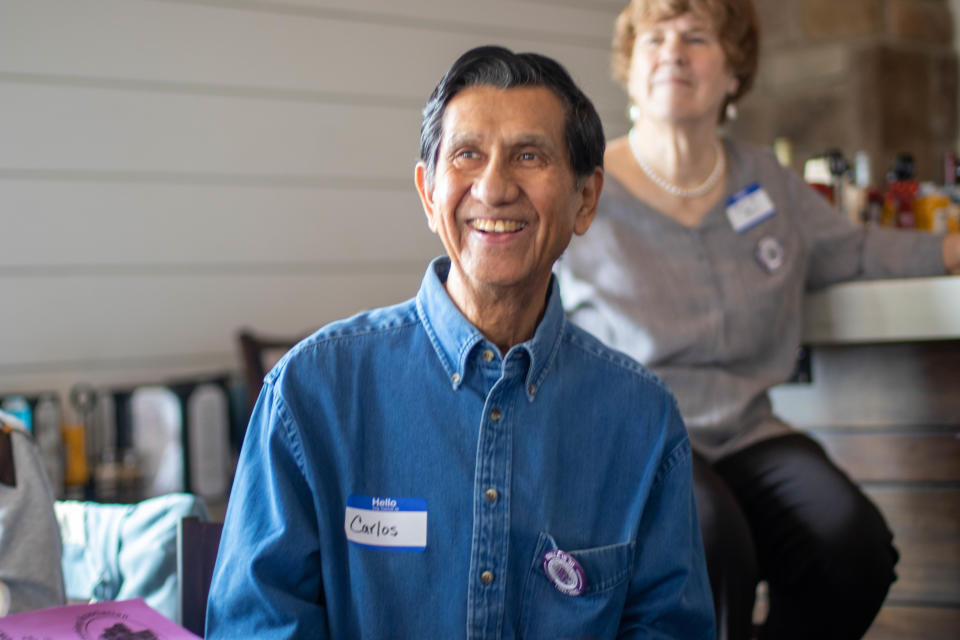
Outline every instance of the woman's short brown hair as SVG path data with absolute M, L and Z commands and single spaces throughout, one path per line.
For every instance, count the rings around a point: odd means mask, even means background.
M 632 56 L 638 25 L 651 24 L 688 13 L 693 13 L 707 19 L 715 30 L 729 66 L 739 84 L 737 92 L 727 100 L 734 102 L 744 95 L 751 87 L 756 74 L 759 50 L 759 24 L 753 0 L 632 0 L 616 19 L 612 44 L 612 67 L 614 79 L 627 88 Z

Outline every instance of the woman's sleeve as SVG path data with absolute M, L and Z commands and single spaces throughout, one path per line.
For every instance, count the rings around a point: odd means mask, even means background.
M 942 252 L 942 235 L 921 231 L 855 225 L 796 174 L 788 170 L 784 170 L 788 184 L 790 214 L 803 237 L 809 256 L 806 278 L 807 289 L 814 289 L 849 280 L 932 276 L 945 274 Z

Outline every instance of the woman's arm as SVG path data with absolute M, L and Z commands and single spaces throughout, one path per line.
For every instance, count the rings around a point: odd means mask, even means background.
M 956 275 L 960 275 L 960 233 L 952 233 L 944 237 L 942 248 L 944 264 L 948 273 Z

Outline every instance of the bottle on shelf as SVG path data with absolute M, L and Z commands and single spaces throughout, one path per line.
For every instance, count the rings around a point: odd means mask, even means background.
M 792 144 L 789 138 L 785 137 L 777 137 L 773 143 L 773 147 L 774 153 L 780 165 L 786 168 L 792 167 Z
M 883 197 L 881 192 L 874 187 L 870 157 L 867 151 L 856 151 L 854 158 L 854 186 L 855 197 L 852 197 L 848 212 L 852 212 L 851 219 L 858 223 L 866 225 L 879 225 L 882 219 Z
M 62 435 L 60 403 L 56 393 L 47 393 L 39 397 L 34 413 L 34 430 L 35 438 L 43 460 L 55 499 L 61 499 L 65 496 L 64 477 L 64 456 Z
M 92 466 L 90 457 L 93 450 L 91 439 L 95 401 L 95 393 L 92 387 L 79 382 L 70 389 L 70 401 L 73 411 L 73 419 L 64 422 L 62 430 L 65 458 L 65 492 L 68 499 L 92 499 Z
M 955 151 L 951 151 L 944 154 L 944 160 L 943 165 L 944 173 L 943 184 L 948 189 L 956 186 L 960 180 L 960 158 Z
M 845 201 L 846 182 L 848 181 L 850 166 L 843 154 L 839 149 L 830 149 L 826 154 L 827 165 L 830 177 L 831 198 L 833 203 L 840 209 L 844 209 Z
M 840 149 L 831 149 L 826 152 L 807 161 L 804 167 L 804 180 L 822 195 L 853 223 L 860 223 L 866 199 L 866 191 L 858 182 L 858 176 L 854 173 L 855 165 L 851 165 Z
M 916 227 L 916 216 L 914 210 L 914 202 L 919 192 L 919 184 L 915 178 L 916 173 L 914 157 L 910 152 L 901 152 L 896 155 L 891 171 L 888 175 L 888 183 L 884 198 L 883 225 L 911 229 Z
M 951 201 L 945 188 L 936 185 L 930 182 L 925 182 L 920 184 L 914 204 L 914 214 L 915 228 L 919 230 L 938 232 L 947 232 L 948 218 L 951 214 Z
M 944 159 L 944 192 L 949 201 L 942 229 L 937 230 L 956 233 L 960 231 L 960 157 L 956 152 L 952 151 L 945 154 Z
M 803 176 L 805 182 L 822 195 L 832 204 L 836 204 L 833 197 L 832 180 L 828 159 L 825 155 L 821 155 L 810 158 L 804 163 Z

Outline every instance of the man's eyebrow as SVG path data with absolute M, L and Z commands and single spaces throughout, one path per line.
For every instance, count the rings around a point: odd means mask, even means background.
M 550 137 L 546 135 L 537 133 L 521 133 L 516 136 L 507 140 L 508 146 L 514 148 L 531 146 L 546 149 L 552 149 L 553 143 Z M 443 146 L 448 149 L 451 149 L 463 146 L 469 146 L 476 145 L 482 142 L 483 136 L 479 134 L 471 132 L 452 132 L 446 140 Z
M 511 141 L 512 146 L 518 147 L 521 146 L 531 146 L 545 148 L 549 148 L 553 146 L 551 139 L 546 135 L 531 133 L 526 134 L 522 134 Z
M 480 135 L 470 132 L 452 132 L 446 140 L 444 146 L 448 148 L 452 148 L 467 145 L 474 145 L 479 143 L 482 139 Z

